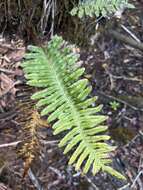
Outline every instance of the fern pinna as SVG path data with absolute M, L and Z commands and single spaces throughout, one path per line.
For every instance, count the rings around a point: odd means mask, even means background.
M 92 107 L 96 99 L 95 97 L 89 99 L 89 95 L 91 91 L 91 86 L 88 85 L 88 79 L 80 79 L 84 72 L 84 68 L 80 68 L 75 64 L 78 60 L 78 55 L 73 54 L 70 47 L 66 47 L 65 43 L 61 37 L 54 36 L 52 40 L 49 42 L 48 47 L 44 48 L 36 47 L 32 46 L 31 52 L 27 54 L 26 58 L 26 62 L 22 64 L 26 75 L 25 75 L 28 80 L 29 85 L 42 88 L 40 91 L 35 93 L 31 98 L 38 100 L 37 107 L 42 107 L 41 116 L 48 115 L 48 122 L 53 124 L 54 135 L 61 133 L 66 134 L 59 143 L 59 147 L 65 147 L 64 154 L 65 154 L 71 151 L 73 152 L 68 164 L 74 164 L 76 169 L 77 170 L 83 167 L 83 172 L 87 173 L 92 165 L 92 173 L 96 174 L 99 170 L 106 171 L 120 178 L 124 178 L 121 174 L 116 171 L 107 165 L 112 162 L 108 155 L 114 148 L 106 143 L 105 141 L 111 138 L 107 135 L 102 134 L 107 130 L 107 126 L 101 124 L 106 121 L 107 117 L 102 115 L 97 115 L 97 113 L 102 110 L 102 106 Z

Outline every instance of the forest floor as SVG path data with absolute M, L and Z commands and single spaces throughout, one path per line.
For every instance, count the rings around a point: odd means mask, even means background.
M 107 35 L 103 36 L 94 35 L 90 39 L 90 46 L 74 49 L 80 53 L 81 64 L 85 65 L 86 71 L 86 75 L 93 87 L 93 94 L 99 97 L 97 103 L 103 104 L 103 112 L 109 116 L 108 122 L 109 132 L 112 138 L 110 143 L 119 147 L 112 153 L 113 159 L 113 167 L 120 171 L 127 177 L 127 181 L 120 181 L 104 173 L 100 173 L 93 177 L 92 175 L 83 176 L 80 172 L 75 172 L 73 168 L 67 165 L 67 159 L 57 145 L 58 139 L 52 136 L 50 128 L 41 128 L 40 133 L 42 138 L 43 144 L 40 154 L 33 163 L 26 177 L 23 179 L 22 175 L 24 170 L 23 161 L 17 154 L 19 147 L 26 137 L 23 132 L 23 127 L 27 121 L 32 107 L 29 98 L 33 90 L 25 84 L 24 74 L 20 66 L 26 50 L 23 40 L 16 36 L 12 39 L 1 37 L 0 40 L 0 190 L 12 189 L 13 190 L 30 190 L 34 189 L 43 190 L 117 190 L 143 190 L 143 52 L 135 49 L 118 41 Z M 127 11 L 122 17 L 120 23 L 122 26 L 122 32 L 128 36 L 132 34 L 139 40 L 143 41 L 143 18 L 141 17 L 143 8 L 138 4 L 137 10 Z M 130 33 L 126 29 L 130 29 Z

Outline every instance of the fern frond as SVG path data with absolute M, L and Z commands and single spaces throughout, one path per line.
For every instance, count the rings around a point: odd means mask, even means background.
M 38 127 L 39 129 L 42 125 L 42 127 L 46 127 L 48 126 L 47 122 L 41 119 L 39 113 L 38 114 L 37 110 L 32 110 L 34 111 L 29 111 L 29 117 L 31 117 L 30 120 L 27 121 L 24 127 L 25 133 L 26 138 L 19 150 L 18 153 L 18 154 L 24 161 L 24 168 L 23 177 L 25 177 L 26 176 L 29 169 L 35 158 L 38 154 L 40 149 L 39 147 L 40 147 L 39 139 L 37 135 L 38 131 Z
M 91 17 L 95 15 L 98 17 L 101 13 L 104 16 L 106 16 L 115 12 L 119 9 L 123 7 L 126 8 L 133 8 L 135 7 L 126 0 L 82 0 L 84 1 L 80 1 L 79 5 L 76 7 L 72 9 L 71 14 L 74 15 L 78 15 L 81 19 L 84 16 L 89 16 Z
M 111 161 L 108 154 L 115 148 L 105 142 L 110 138 L 108 135 L 102 134 L 107 130 L 107 126 L 102 124 L 107 118 L 106 116 L 97 114 L 102 110 L 102 106 L 93 107 L 92 105 L 95 103 L 96 98 L 88 98 L 91 91 L 91 88 L 88 83 L 88 79 L 81 79 L 84 72 L 84 68 L 78 68 L 75 63 L 78 61 L 78 55 L 72 53 L 71 48 L 65 46 L 65 43 L 61 37 L 54 36 L 46 48 L 33 47 L 31 48 L 32 52 L 28 53 L 26 57 L 28 60 L 22 65 L 26 75 L 25 75 L 28 80 L 29 85 L 43 88 L 44 89 L 36 93 L 32 97 L 31 99 L 38 100 L 37 107 L 42 107 L 41 116 L 48 115 L 48 121 L 53 123 L 54 136 L 60 133 L 66 134 L 65 135 L 59 144 L 59 147 L 65 147 L 64 154 L 66 154 L 71 151 L 74 151 L 69 161 L 69 164 L 75 164 L 76 171 L 83 166 L 84 173 L 87 173 L 92 166 L 93 175 L 94 174 L 101 170 L 106 171 L 119 177 L 119 178 L 123 178 L 123 176 L 114 170 L 108 165 Z

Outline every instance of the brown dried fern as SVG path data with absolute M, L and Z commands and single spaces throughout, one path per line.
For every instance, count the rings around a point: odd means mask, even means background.
M 34 110 L 33 112 L 32 110 L 31 119 L 28 121 L 27 121 L 24 128 L 26 139 L 23 143 L 21 148 L 20 149 L 18 155 L 19 153 L 20 157 L 24 160 L 24 168 L 23 177 L 25 177 L 26 176 L 29 169 L 35 158 L 39 153 L 40 149 L 40 144 L 38 136 L 38 129 L 41 127 L 47 127 L 47 121 L 41 119 L 39 114 L 38 111 Z

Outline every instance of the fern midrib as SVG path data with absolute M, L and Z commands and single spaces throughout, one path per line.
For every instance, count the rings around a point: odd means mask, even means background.
M 75 122 L 75 124 L 79 129 L 80 133 L 82 134 L 83 140 L 86 146 L 90 151 L 91 152 L 95 151 L 93 147 L 92 148 L 92 143 L 87 142 L 87 140 L 85 138 L 86 136 L 84 131 L 81 126 L 80 117 L 80 115 L 76 107 L 76 106 L 70 97 L 69 93 L 68 92 L 65 87 L 64 83 L 63 82 L 60 78 L 58 73 L 56 71 L 56 64 L 55 66 L 54 61 L 51 60 L 51 58 L 46 55 L 46 52 L 45 55 L 47 59 L 48 60 L 44 60 L 46 61 L 49 60 L 49 63 L 48 63 L 50 67 L 50 69 L 55 77 L 57 83 L 61 92 L 61 95 L 65 97 L 65 99 L 68 103 L 72 111 L 74 116 L 73 118 Z
M 63 83 L 60 78 L 58 73 L 56 72 L 56 68 L 54 67 L 55 63 L 54 65 L 53 62 L 49 59 L 50 64 L 48 63 L 49 64 L 51 68 L 50 69 L 53 73 L 53 74 L 55 77 L 57 83 L 61 92 L 61 96 L 62 95 L 64 96 L 66 101 L 67 101 L 70 106 L 72 111 L 73 111 L 74 115 L 75 124 L 76 123 L 78 123 L 78 127 L 80 127 L 80 122 L 78 122 L 78 120 L 80 117 L 78 112 L 77 111 L 73 102 L 68 94 L 68 93 L 65 88 Z

